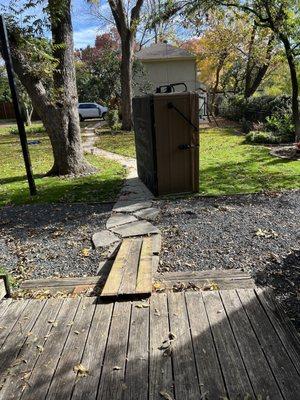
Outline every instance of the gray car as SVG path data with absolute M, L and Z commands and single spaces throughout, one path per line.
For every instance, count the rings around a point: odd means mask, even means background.
M 95 118 L 104 118 L 108 110 L 108 108 L 100 105 L 96 103 L 79 103 L 78 106 L 80 121 L 82 121 L 86 119 Z

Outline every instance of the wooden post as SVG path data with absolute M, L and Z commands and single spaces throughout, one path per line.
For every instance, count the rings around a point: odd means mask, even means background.
M 21 110 L 16 86 L 14 78 L 14 74 L 11 57 L 8 39 L 7 32 L 4 19 L 2 15 L 0 15 L 0 39 L 2 47 L 3 56 L 6 66 L 7 73 L 14 107 L 19 134 L 23 155 L 26 170 L 27 178 L 31 195 L 36 195 L 36 189 L 35 182 L 33 176 L 26 134 L 24 123 L 21 114 Z

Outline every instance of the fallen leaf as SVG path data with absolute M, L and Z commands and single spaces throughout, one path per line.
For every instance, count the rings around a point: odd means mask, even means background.
M 148 304 L 138 304 L 134 307 L 139 308 L 147 308 L 151 306 Z
M 164 390 L 160 391 L 159 393 L 163 399 L 164 398 L 166 400 L 173 400 L 173 398 L 169 393 Z
M 36 346 L 40 353 L 42 353 L 44 351 L 44 347 L 42 345 L 38 345 Z
M 115 366 L 114 365 L 113 370 L 121 370 L 121 367 L 117 366 Z
M 73 371 L 79 375 L 77 376 L 79 376 L 83 377 L 88 375 L 89 371 L 89 370 L 80 363 L 78 364 L 77 364 L 73 367 Z
M 81 251 L 82 255 L 85 257 L 89 257 L 90 253 L 90 249 L 86 248 L 83 248 Z

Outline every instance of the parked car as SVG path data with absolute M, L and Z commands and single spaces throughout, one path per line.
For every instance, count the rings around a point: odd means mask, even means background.
M 108 110 L 108 108 L 103 106 L 96 103 L 79 103 L 78 106 L 80 121 L 83 121 L 84 119 L 95 118 L 104 118 Z

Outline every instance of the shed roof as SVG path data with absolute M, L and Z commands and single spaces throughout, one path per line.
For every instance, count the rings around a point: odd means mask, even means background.
M 136 58 L 142 61 L 157 61 L 169 59 L 196 59 L 195 55 L 186 50 L 182 48 L 173 46 L 167 43 L 159 43 L 157 44 L 152 44 L 151 46 L 147 47 L 136 53 Z

